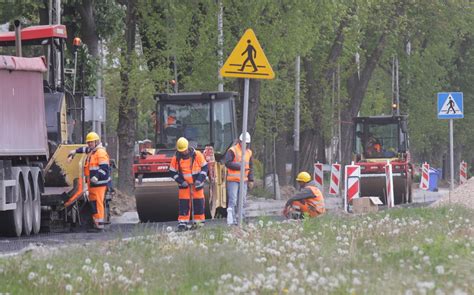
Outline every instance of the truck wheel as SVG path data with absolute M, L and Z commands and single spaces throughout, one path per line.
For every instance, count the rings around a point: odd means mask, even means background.
M 21 173 L 21 169 L 17 167 L 12 167 L 12 178 L 16 181 L 16 185 L 12 189 L 13 200 L 16 204 L 16 209 L 0 212 L 0 232 L 5 235 L 9 236 L 13 236 L 20 237 L 22 230 L 23 216 L 23 212 L 24 188 Z
M 32 170 L 33 191 L 32 208 L 33 212 L 32 221 L 32 230 L 33 234 L 39 234 L 41 227 L 41 192 L 43 191 L 44 187 L 42 176 L 39 168 L 34 167 Z
M 22 167 L 23 175 L 23 185 L 24 189 L 23 196 L 23 231 L 22 229 L 23 234 L 29 236 L 32 231 L 33 209 L 33 180 L 32 182 L 31 172 L 29 167 Z

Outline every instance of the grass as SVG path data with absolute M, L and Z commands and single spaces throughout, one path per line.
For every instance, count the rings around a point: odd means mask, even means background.
M 177 234 L 171 231 L 156 235 L 146 232 L 136 233 L 137 238 L 125 241 L 120 239 L 112 241 L 70 246 L 66 248 L 33 251 L 17 256 L 0 259 L 0 293 L 23 294 L 66 294 L 78 292 L 82 294 L 118 294 L 122 293 L 155 294 L 361 294 L 474 294 L 474 288 L 474 212 L 460 207 L 397 209 L 361 216 L 344 216 L 330 215 L 302 221 L 278 222 L 266 219 L 247 225 L 243 229 L 222 227 L 204 228 L 198 231 Z

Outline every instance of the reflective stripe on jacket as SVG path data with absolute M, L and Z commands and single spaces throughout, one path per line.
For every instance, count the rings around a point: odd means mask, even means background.
M 240 166 L 242 159 L 242 150 L 240 144 L 235 144 L 237 145 L 232 146 L 229 150 L 233 152 L 234 156 L 232 163 L 239 164 L 234 166 Z M 252 152 L 250 149 L 246 149 L 245 156 L 245 166 L 244 181 L 248 181 L 249 177 L 250 169 L 250 161 L 252 156 Z M 240 182 L 240 170 L 233 169 L 228 167 L 227 172 L 227 181 L 238 182 Z

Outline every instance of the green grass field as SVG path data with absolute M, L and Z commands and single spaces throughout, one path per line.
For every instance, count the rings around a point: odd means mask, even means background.
M 247 225 L 242 229 L 223 227 L 206 228 L 187 233 L 164 232 L 159 235 L 151 235 L 146 232 L 137 233 L 137 238 L 125 241 L 118 237 L 114 241 L 91 243 L 87 245 L 73 245 L 66 248 L 32 251 L 21 255 L 0 258 L 0 293 L 21 294 L 123 294 L 127 293 L 150 294 L 393 294 L 474 294 L 474 212 L 460 207 L 442 207 L 435 208 L 397 209 L 361 216 L 330 215 L 302 222 L 276 222 L 266 218 Z

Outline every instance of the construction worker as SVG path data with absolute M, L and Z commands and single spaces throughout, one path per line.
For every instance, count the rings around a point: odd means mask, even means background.
M 105 148 L 101 144 L 99 135 L 93 131 L 87 134 L 86 139 L 87 147 L 81 147 L 70 152 L 68 161 L 71 161 L 76 153 L 86 153 L 87 157 L 84 166 L 84 173 L 89 190 L 89 202 L 92 208 L 93 228 L 91 231 L 101 232 L 104 228 L 105 216 L 105 206 L 104 206 L 106 190 L 111 179 L 110 176 L 110 160 Z
M 247 132 L 244 139 L 243 133 L 240 135 L 237 143 L 228 150 L 225 156 L 225 165 L 227 168 L 227 222 L 228 225 L 238 224 L 237 218 L 239 214 L 238 209 L 238 199 L 240 195 L 240 173 L 242 157 L 245 156 L 244 179 L 245 184 L 243 188 L 243 204 L 245 205 L 246 201 L 247 187 L 252 188 L 254 179 L 253 170 L 253 163 L 252 152 L 250 148 L 251 138 L 249 133 Z M 243 139 L 246 143 L 246 150 L 244 154 L 242 151 L 242 145 Z M 241 215 L 244 216 L 244 210 Z
M 178 183 L 179 193 L 178 232 L 191 228 L 194 225 L 189 222 L 192 220 L 196 226 L 203 226 L 205 219 L 205 207 L 204 184 L 208 171 L 208 165 L 202 153 L 189 146 L 188 140 L 181 136 L 176 143 L 177 152 L 171 161 L 170 170 L 172 178 Z
M 316 182 L 312 178 L 308 172 L 300 172 L 296 179 L 300 186 L 300 192 L 293 197 L 288 200 L 283 211 L 283 215 L 288 218 L 299 219 L 303 218 L 304 216 L 315 217 L 325 213 L 324 197 L 320 190 L 316 186 Z
M 367 142 L 366 146 L 367 146 L 366 152 L 368 157 L 373 156 L 379 154 L 382 152 L 382 146 L 380 142 L 374 135 L 370 133 Z

